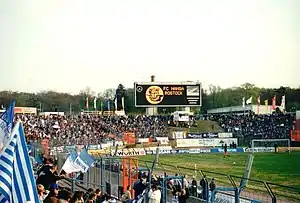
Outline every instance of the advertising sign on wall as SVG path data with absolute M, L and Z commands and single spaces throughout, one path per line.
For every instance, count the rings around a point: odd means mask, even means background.
M 179 147 L 214 147 L 221 146 L 227 144 L 228 146 L 233 142 L 237 144 L 237 138 L 204 138 L 200 139 L 177 139 L 176 142 L 176 146 Z
M 145 149 L 141 148 L 128 148 L 130 149 L 125 149 L 119 150 L 116 152 L 116 156 L 124 157 L 131 156 L 139 156 L 147 154 L 145 153 Z
M 218 133 L 190 133 L 185 137 L 190 138 L 218 138 Z
M 275 151 L 274 147 L 257 147 L 255 148 L 246 148 L 245 147 L 244 152 L 273 152 Z
M 31 107 L 15 107 L 14 109 L 14 113 L 17 114 L 37 114 L 37 108 Z
M 157 106 L 161 107 L 196 106 L 201 106 L 201 84 L 192 83 L 188 84 L 176 84 L 164 83 L 166 84 L 159 83 L 155 84 L 151 83 L 134 83 L 135 93 L 135 107 L 146 107 Z
M 169 142 L 169 141 L 168 137 L 156 137 L 157 142 L 161 144 L 168 144 Z

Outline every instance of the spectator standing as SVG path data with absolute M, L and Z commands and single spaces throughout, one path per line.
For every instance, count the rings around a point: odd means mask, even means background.
M 216 188 L 216 186 L 215 180 L 213 177 L 209 185 L 209 188 L 212 194 L 215 190 Z M 211 202 L 213 202 L 213 198 L 212 200 L 213 196 L 211 194 Z
M 191 183 L 191 192 L 192 194 L 190 195 L 197 197 L 197 181 L 195 176 L 193 176 L 193 179 Z
M 186 202 L 189 197 L 188 189 L 186 188 L 182 188 L 184 189 L 180 189 L 177 195 L 178 195 L 178 203 L 186 203 Z
M 135 193 L 135 199 L 137 199 L 139 195 L 141 195 L 146 188 L 146 179 L 142 178 L 135 184 L 134 183 L 134 188 L 133 188 L 135 192 L 134 195 Z
M 149 196 L 149 203 L 160 203 L 161 201 L 161 192 L 157 187 L 156 185 L 152 185 L 150 190 L 148 194 Z
M 54 165 L 48 167 L 44 167 L 42 171 L 40 171 L 39 175 L 36 182 L 38 183 L 36 184 L 41 184 L 45 187 L 44 188 L 48 189 L 51 184 L 55 184 L 56 182 L 62 178 L 62 176 L 55 175 L 56 171 L 56 166 Z
M 202 187 L 202 199 L 207 200 L 208 200 L 208 192 L 209 190 L 208 186 L 208 182 L 205 175 L 204 175 L 200 182 L 200 186 Z

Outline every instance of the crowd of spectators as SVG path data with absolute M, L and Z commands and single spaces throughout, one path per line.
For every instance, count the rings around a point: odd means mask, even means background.
M 175 174 L 175 178 L 170 179 L 166 182 L 166 186 L 162 185 L 164 176 L 167 177 L 167 175 L 156 175 L 152 174 L 151 181 L 151 186 L 148 184 L 149 177 L 147 172 L 139 172 L 138 177 L 138 181 L 132 185 L 127 187 L 125 191 L 121 196 L 120 200 L 116 200 L 108 191 L 102 191 L 99 189 L 89 189 L 85 192 L 81 191 L 72 192 L 69 188 L 65 188 L 58 185 L 59 180 L 68 178 L 70 174 L 67 174 L 63 171 L 58 172 L 56 167 L 55 160 L 51 158 L 47 158 L 43 157 L 43 164 L 37 171 L 37 179 L 36 179 L 39 201 L 45 203 L 57 203 L 55 202 L 64 203 L 113 203 L 115 202 L 130 203 L 138 202 L 146 196 L 148 197 L 150 203 L 160 203 L 162 196 L 161 187 L 168 187 L 168 197 L 177 200 L 174 202 L 186 203 L 187 199 L 192 196 L 204 199 L 208 199 L 210 191 L 212 191 L 217 187 L 213 177 L 210 184 L 204 175 L 198 186 L 195 176 L 190 183 L 186 176 L 181 177 L 177 174 Z M 132 188 L 134 191 L 134 196 L 131 195 Z
M 99 189 L 93 190 L 95 189 L 88 189 L 85 194 L 83 191 L 75 191 L 73 194 L 70 188 L 66 188 L 60 187 L 57 183 L 61 180 L 67 178 L 71 174 L 67 174 L 62 171 L 58 173 L 55 162 L 52 158 L 47 158 L 43 157 L 43 164 L 37 171 L 37 177 L 36 181 L 39 201 L 41 203 L 112 203 L 117 202 L 115 198 L 111 197 L 108 193 L 103 192 Z
M 84 115 L 71 117 L 69 116 L 51 115 L 46 117 L 42 116 L 39 117 L 34 115 L 17 115 L 23 122 L 25 132 L 28 141 L 37 141 L 44 138 L 48 138 L 57 143 L 64 144 L 98 144 L 112 139 L 119 140 L 122 138 L 124 132 L 133 132 L 137 138 L 146 138 L 160 136 L 168 136 L 168 131 L 167 120 L 163 119 L 163 117 L 149 116 L 145 116 L 141 115 L 137 116 L 112 116 L 108 117 Z
M 211 115 L 207 118 L 214 121 L 217 121 L 220 126 L 227 132 L 231 132 L 237 137 L 250 137 L 258 139 L 278 139 L 285 138 L 285 139 L 289 138 L 290 131 L 294 129 L 295 123 L 296 123 L 295 114 L 291 114 L 287 113 L 288 114 L 273 114 L 267 115 L 245 114 L 236 115 L 238 114 Z

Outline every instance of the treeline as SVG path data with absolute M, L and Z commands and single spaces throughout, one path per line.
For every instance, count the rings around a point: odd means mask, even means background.
M 125 111 L 128 113 L 145 113 L 145 108 L 136 108 L 134 105 L 134 90 L 131 88 L 127 88 L 120 84 L 117 89 L 109 89 L 104 92 L 97 93 L 93 92 L 90 88 L 86 88 L 76 95 L 51 91 L 35 93 L 4 91 L 0 92 L 0 105 L 5 107 L 14 99 L 16 99 L 16 106 L 23 107 L 35 107 L 43 111 L 58 111 L 69 112 L 71 107 L 72 112 L 80 112 L 82 109 L 86 110 L 86 98 L 89 98 L 88 102 L 89 110 L 94 110 L 94 98 L 97 98 L 96 105 L 96 110 L 108 110 L 108 108 L 114 108 L 114 99 L 116 91 L 124 92 L 125 100 Z M 247 99 L 252 96 L 253 100 L 253 104 L 256 104 L 259 95 L 261 100 L 261 105 L 264 105 L 264 101 L 268 99 L 270 106 L 272 103 L 272 98 L 276 95 L 276 104 L 280 105 L 282 96 L 285 95 L 286 101 L 286 111 L 294 111 L 300 108 L 300 88 L 283 87 L 270 89 L 271 88 L 259 88 L 252 84 L 247 83 L 238 87 L 222 89 L 221 87 L 210 85 L 208 89 L 202 89 L 202 108 L 193 108 L 192 110 L 198 113 L 198 112 L 205 113 L 207 109 L 230 106 L 241 105 L 243 96 Z M 159 113 L 166 113 L 173 112 L 176 108 L 159 108 Z

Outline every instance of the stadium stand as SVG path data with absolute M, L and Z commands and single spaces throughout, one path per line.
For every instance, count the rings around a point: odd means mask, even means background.
M 217 121 L 222 128 L 227 132 L 231 132 L 237 137 L 250 137 L 253 139 L 285 139 L 290 137 L 290 131 L 294 129 L 296 122 L 295 118 L 295 114 L 285 114 L 257 115 L 253 114 L 237 115 L 224 114 L 222 115 L 211 115 L 207 118 L 211 120 Z

